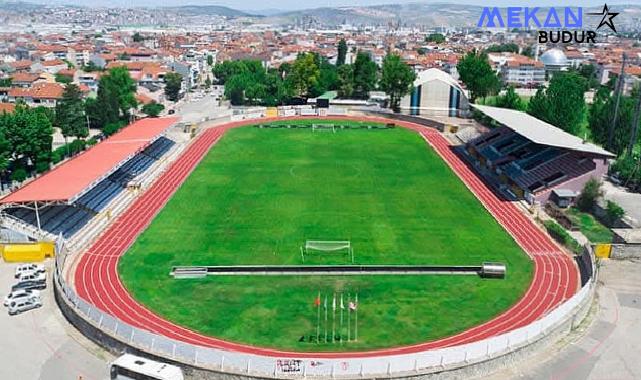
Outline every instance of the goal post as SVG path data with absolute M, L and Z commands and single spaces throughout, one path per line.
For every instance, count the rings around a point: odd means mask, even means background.
M 343 251 L 347 254 L 349 258 L 352 263 L 354 262 L 354 258 L 353 249 L 350 241 L 331 241 L 311 240 L 307 240 L 304 246 L 301 247 L 301 255 L 304 263 L 305 259 L 305 256 L 315 251 L 320 252 L 338 252 Z
M 321 131 L 326 131 L 334 133 L 336 133 L 336 129 L 334 124 L 312 124 L 312 132 Z

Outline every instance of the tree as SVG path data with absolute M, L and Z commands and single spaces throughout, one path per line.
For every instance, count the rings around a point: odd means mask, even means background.
M 137 42 L 142 42 L 146 39 L 138 32 L 135 32 L 132 37 L 133 41 L 134 42 L 139 43 Z
M 380 87 L 390 98 L 390 107 L 395 112 L 400 112 L 400 101 L 402 97 L 409 93 L 413 87 L 413 83 L 416 78 L 416 74 L 406 63 L 402 61 L 400 56 L 395 54 L 387 54 L 383 62 Z
M 349 98 L 353 95 L 354 87 L 353 85 L 354 81 L 353 65 L 343 65 L 337 68 L 337 74 L 338 80 L 337 87 L 338 97 L 343 98 Z
M 85 110 L 92 126 L 98 128 L 103 128 L 107 125 L 121 120 L 125 121 L 129 119 L 129 111 L 138 105 L 135 97 L 136 85 L 135 81 L 131 78 L 126 67 L 116 67 L 109 70 L 106 74 L 102 76 L 99 82 L 97 95 L 96 99 L 88 99 L 85 103 Z
M 597 79 L 597 69 L 595 65 L 591 64 L 582 64 L 578 70 L 578 74 L 582 76 L 585 80 L 586 86 L 587 86 L 586 90 L 591 89 L 597 88 L 599 86 L 599 82 Z
M 513 43 L 508 43 L 504 44 L 495 44 L 488 47 L 485 51 L 489 53 L 507 52 L 516 53 L 520 52 L 519 51 L 519 47 L 517 44 Z
M 340 66 L 345 64 L 347 51 L 347 45 L 345 40 L 341 39 L 339 42 L 338 47 L 338 51 L 336 63 L 336 66 Z
M 547 90 L 539 89 L 533 99 L 531 99 L 528 110 L 529 114 L 558 127 L 569 133 L 577 135 L 580 130 L 584 118 L 586 107 L 584 96 L 584 91 L 586 86 L 584 78 L 573 72 L 555 74 L 549 84 Z
M 361 99 L 367 99 L 369 96 L 369 92 L 376 88 L 377 76 L 377 67 L 368 54 L 364 52 L 358 52 L 354 64 L 354 97 Z
M 151 102 L 146 104 L 142 107 L 141 111 L 150 117 L 158 117 L 159 114 L 165 109 L 164 105 L 158 103 L 154 101 Z
M 79 87 L 74 84 L 68 84 L 65 88 L 61 100 L 57 102 L 55 115 L 55 126 L 60 128 L 62 135 L 66 138 L 73 135 L 77 138 L 84 138 L 88 136 L 88 129 L 86 123 L 84 105 Z
M 615 97 L 610 96 L 610 89 L 606 86 L 601 86 L 597 92 L 593 103 L 589 110 L 588 117 L 589 127 L 592 139 L 596 142 L 603 145 L 608 143 L 610 126 L 612 126 L 612 118 L 616 103 Z M 638 93 L 635 88 L 630 96 L 621 96 L 619 106 L 617 122 L 614 128 L 611 151 L 619 155 L 625 152 L 626 148 L 630 141 L 631 137 L 636 97 Z M 641 141 L 641 137 L 638 136 L 637 144 Z
M 227 61 L 221 62 L 216 64 L 212 70 L 218 84 L 225 84 L 226 80 L 230 77 L 235 74 L 239 74 L 247 70 L 248 61 Z
M 315 97 L 319 96 L 323 94 L 327 91 L 337 89 L 338 84 L 338 80 L 337 67 L 329 63 L 326 58 L 320 56 L 320 69 L 319 78 L 316 84 L 312 87 L 310 92 L 310 96 Z
M 70 84 L 73 80 L 73 78 L 69 76 L 58 73 L 57 72 L 54 76 L 57 83 L 66 84 Z
M 10 78 L 3 78 L 5 79 L 0 79 L 0 87 L 10 87 L 12 83 L 12 79 Z
M 523 55 L 532 58 L 534 58 L 535 52 L 535 48 L 531 45 L 529 45 L 524 48 L 523 49 L 521 53 Z
M 32 109 L 24 106 L 18 106 L 14 112 L 7 121 L 6 137 L 12 149 L 11 156 L 12 160 L 18 163 L 17 167 L 21 167 L 25 168 L 30 165 L 40 171 L 46 170 L 49 166 L 51 155 L 51 148 L 53 137 L 53 129 L 50 121 L 46 114 L 40 110 L 36 109 Z
M 425 41 L 431 43 L 440 44 L 444 42 L 445 42 L 445 37 L 443 34 L 437 33 L 433 33 L 426 36 Z
M 525 108 L 523 102 L 518 94 L 517 95 L 513 86 L 508 86 L 505 95 L 499 95 L 496 99 L 496 105 L 497 107 L 513 109 L 518 110 L 522 110 Z
M 0 172 L 5 173 L 9 166 L 11 154 L 12 147 L 7 137 L 7 132 L 8 124 L 12 118 L 12 115 L 5 113 L 0 113 Z
M 82 67 L 82 71 L 86 72 L 90 72 L 101 71 L 103 70 L 92 61 L 89 61 L 87 64 Z
M 320 70 L 317 64 L 315 55 L 311 53 L 300 53 L 292 66 L 291 72 L 288 77 L 291 77 L 292 85 L 298 96 L 307 97 L 309 94 L 311 88 L 316 85 L 320 78 Z
M 474 51 L 470 51 L 457 63 L 457 69 L 461 79 L 465 84 L 470 93 L 472 103 L 479 97 L 485 97 L 497 91 L 500 85 L 500 80 L 489 64 L 486 54 Z
M 597 201 L 603 194 L 601 188 L 602 183 L 594 178 L 590 178 L 585 184 L 583 189 L 577 198 L 577 207 L 581 210 L 585 212 L 591 212 L 593 209 Z
M 213 64 L 213 57 L 210 53 L 208 56 L 207 54 L 207 63 L 209 67 L 210 65 L 210 68 Z
M 180 92 L 182 88 L 182 81 L 183 79 L 181 74 L 174 72 L 170 72 L 165 75 L 164 79 L 165 85 L 165 94 L 168 100 L 176 102 L 178 100 Z

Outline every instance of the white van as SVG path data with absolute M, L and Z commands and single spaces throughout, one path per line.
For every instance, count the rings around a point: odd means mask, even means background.
M 110 368 L 110 379 L 115 380 L 184 380 L 184 376 L 180 367 L 128 354 L 124 354 L 111 363 Z
M 41 307 L 42 305 L 40 298 L 32 297 L 28 298 L 21 298 L 17 300 L 11 302 L 8 306 L 8 315 L 14 315 L 33 309 Z

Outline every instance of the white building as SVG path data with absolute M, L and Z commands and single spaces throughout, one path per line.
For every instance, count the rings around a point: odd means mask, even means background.
M 465 116 L 469 111 L 469 103 L 466 95 L 464 91 L 457 81 L 444 71 L 435 68 L 431 68 L 426 70 L 419 72 L 417 78 L 414 83 L 414 88 L 410 94 L 402 98 L 400 104 L 401 112 L 410 115 L 433 116 L 448 116 L 452 117 Z

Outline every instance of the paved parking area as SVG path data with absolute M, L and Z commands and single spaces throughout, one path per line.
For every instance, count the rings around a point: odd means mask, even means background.
M 604 199 L 611 200 L 619 204 L 626 212 L 625 221 L 634 227 L 641 228 L 641 206 L 641 194 L 637 193 L 632 193 L 620 186 L 615 185 L 608 181 L 604 181 L 603 184 Z
M 509 366 L 489 378 L 494 379 L 547 379 L 632 380 L 641 378 L 641 337 L 641 260 L 628 261 L 608 260 L 601 263 L 600 271 L 597 306 L 593 308 L 588 321 L 562 341 L 525 361 Z
M 227 106 L 219 106 L 218 101 L 208 94 L 201 98 L 194 98 L 189 101 L 185 101 L 174 108 L 176 108 L 177 115 L 181 117 L 183 122 L 190 123 L 198 123 L 202 122 L 207 118 L 213 119 L 220 117 L 229 113 L 229 110 Z
M 25 312 L 16 316 L 9 316 L 5 307 L 0 310 L 0 329 L 2 336 L 0 343 L 0 379 L 41 380 L 101 380 L 108 379 L 108 363 L 112 357 L 85 338 L 66 322 L 55 303 L 51 287 L 51 279 L 48 278 L 48 288 L 42 292 L 43 307 Z M 16 265 L 5 263 L 0 260 L 0 298 L 4 299 L 14 281 L 14 272 Z M 47 263 L 49 277 L 51 263 Z

